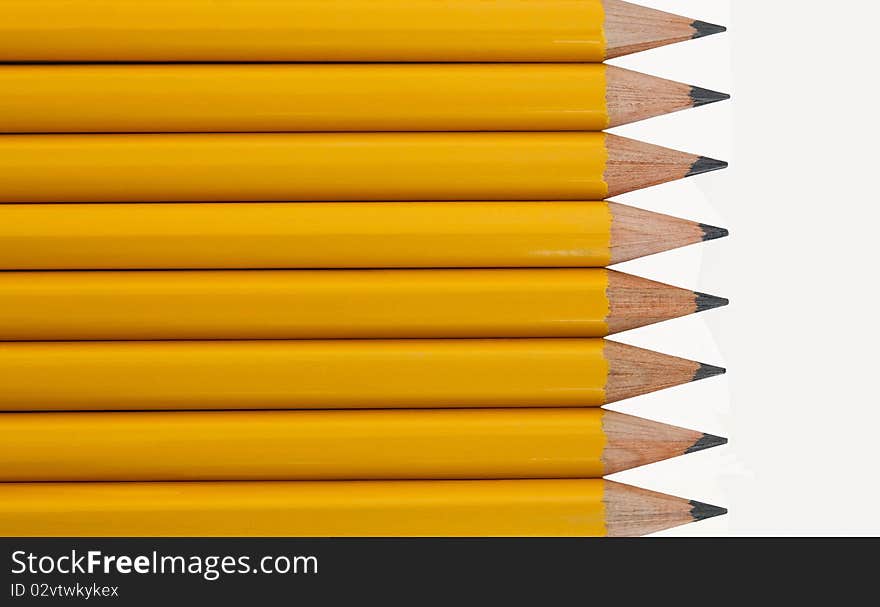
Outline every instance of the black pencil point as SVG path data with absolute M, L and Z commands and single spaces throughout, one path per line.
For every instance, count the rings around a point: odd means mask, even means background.
M 689 454 L 727 444 L 728 440 L 725 438 L 708 434 L 705 434 L 684 453 Z
M 722 33 L 727 31 L 726 27 L 697 20 L 690 24 L 695 31 L 691 39 L 696 39 L 715 34 Z
M 690 501 L 691 509 L 690 513 L 695 522 L 727 514 L 728 510 L 725 508 L 720 507 L 695 501 Z
M 723 161 L 701 156 L 694 162 L 686 176 L 689 177 L 727 168 L 729 164 L 725 161 Z
M 701 363 L 699 368 L 694 374 L 692 381 L 698 381 L 726 373 L 726 369 L 711 365 Z
M 697 313 L 721 307 L 726 306 L 730 303 L 728 299 L 703 293 L 695 292 L 696 313 Z
M 729 231 L 726 229 L 705 224 L 700 224 L 700 227 L 703 232 L 703 242 L 723 238 L 729 236 Z
M 693 107 L 699 107 L 705 105 L 730 99 L 730 95 L 726 93 L 723 93 L 695 86 L 691 86 L 690 95 Z

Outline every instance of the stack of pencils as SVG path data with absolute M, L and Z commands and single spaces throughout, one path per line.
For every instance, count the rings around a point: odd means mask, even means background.
M 5 2 L 0 45 L 0 410 L 0 535 L 33 536 L 637 536 L 724 513 L 723 509 L 602 480 L 605 475 L 725 443 L 722 438 L 603 410 L 605 404 L 720 374 L 724 369 L 604 340 L 611 334 L 725 305 L 727 300 L 606 269 L 616 263 L 724 236 L 726 230 L 605 201 L 607 197 L 721 168 L 726 163 L 602 133 L 606 128 L 725 99 L 726 95 L 605 65 L 605 59 L 722 31 L 720 27 L 614 0 L 168 0 L 16 0 Z

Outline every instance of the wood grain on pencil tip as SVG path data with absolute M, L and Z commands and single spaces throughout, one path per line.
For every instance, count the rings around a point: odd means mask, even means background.
M 699 87 L 668 80 L 613 66 L 606 66 L 606 99 L 609 117 L 609 126 L 614 127 L 691 108 L 699 107 L 729 99 L 730 95 Z
M 726 438 L 659 423 L 636 417 L 604 410 L 602 417 L 602 425 L 607 441 L 602 458 L 605 475 L 611 474 L 644 465 L 721 446 L 727 443 Z
M 690 221 L 608 201 L 600 204 L 607 204 L 612 217 L 610 245 L 611 249 L 610 263 L 615 264 L 678 248 L 692 244 L 723 238 L 729 234 L 726 229 Z
M 604 174 L 604 179 L 608 187 L 608 195 L 612 196 L 721 169 L 727 168 L 728 162 L 683 152 L 609 134 L 605 134 L 605 143 L 608 153 L 608 157 Z
M 607 292 L 610 308 L 606 320 L 610 334 L 616 333 L 728 305 L 730 300 L 715 296 L 681 289 L 657 282 L 615 271 L 608 271 L 608 287 Z
M 716 34 L 726 31 L 725 27 L 665 12 L 618 0 L 603 0 L 605 15 L 605 29 L 607 40 L 606 58 L 609 59 L 666 45 Z
M 695 501 L 658 493 L 643 489 L 606 480 L 604 499 L 609 537 L 636 537 L 726 514 L 727 509 Z
M 604 352 L 609 366 L 607 382 L 605 388 L 605 401 L 609 403 L 712 377 L 726 373 L 724 368 L 675 357 L 607 340 L 604 343 Z

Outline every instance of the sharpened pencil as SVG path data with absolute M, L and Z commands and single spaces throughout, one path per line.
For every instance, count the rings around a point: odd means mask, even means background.
M 727 95 L 610 66 L 589 64 L 338 65 L 203 65 L 14 65 L 0 66 L 0 132 L 15 133 L 377 131 L 596 131 L 725 99 Z
M 47 536 L 82 537 L 223 536 L 318 537 L 467 537 L 524 536 L 557 537 L 639 536 L 725 514 L 723 508 L 601 480 L 569 480 L 372 481 L 108 483 L 0 483 L 0 536 L 32 537 Z
M 64 481 L 327 480 L 593 478 L 725 444 L 722 438 L 599 409 L 469 409 L 451 410 L 167 412 L 57 413 L 8 413 L 0 418 L 0 482 Z
M 724 162 L 601 133 L 539 133 L 362 133 L 62 135 L 7 135 L 0 137 L 0 202 L 131 202 L 246 201 L 547 200 L 601 200 L 614 195 L 726 167 Z
M 558 61 L 593 62 L 725 31 L 722 27 L 616 0 L 320 0 L 223 0 L 176 0 L 172 2 L 145 2 L 141 0 L 13 0 L 4 2 L 4 19 L 0 24 L 0 62 L 336 62 L 475 62 Z
M 0 274 L 0 340 L 288 339 L 532 337 L 598 337 L 727 305 L 727 300 L 609 270 L 568 268 L 556 269 L 376 270 L 305 270 L 82 272 L 16 272 Z
M 600 339 L 405 340 L 74 342 L 8 342 L 0 344 L 0 411 L 98 410 L 459 408 L 494 407 L 588 407 L 601 405 L 722 374 L 724 369 Z
M 57 204 L 0 205 L 0 270 L 300 268 L 601 267 L 728 235 L 726 230 L 610 202 L 478 202 L 347 203 Z

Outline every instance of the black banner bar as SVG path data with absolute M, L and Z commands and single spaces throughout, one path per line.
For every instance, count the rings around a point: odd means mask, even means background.
M 455 605 L 470 605 L 478 597 L 490 598 L 493 604 L 584 605 L 611 592 L 616 603 L 642 597 L 681 599 L 681 592 L 698 592 L 701 587 L 725 588 L 731 593 L 742 589 L 741 583 L 777 586 L 791 574 L 794 588 L 830 578 L 837 568 L 849 579 L 871 579 L 866 561 L 860 564 L 850 546 L 855 540 L 763 539 L 363 539 L 185 539 L 79 538 L 3 539 L 0 544 L 3 563 L 0 605 L 51 604 L 87 600 L 89 604 L 139 605 L 236 604 L 257 600 L 257 604 L 316 605 L 425 605 L 445 601 Z

